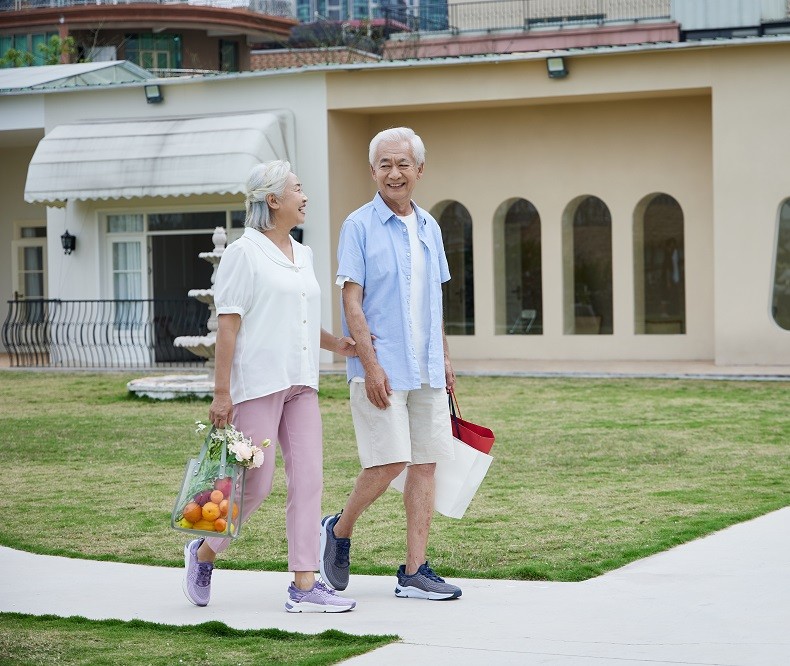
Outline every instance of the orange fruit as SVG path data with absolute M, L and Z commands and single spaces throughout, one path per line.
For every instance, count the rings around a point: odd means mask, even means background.
M 224 499 L 219 503 L 220 515 L 220 516 L 224 517 L 227 515 L 229 502 L 225 499 Z
M 224 498 L 224 493 L 220 490 L 213 490 L 210 495 L 210 501 L 218 505 Z
M 200 505 L 194 502 L 189 502 L 184 508 L 183 512 L 183 516 L 188 522 L 193 523 L 199 521 L 202 517 L 202 509 Z
M 220 517 L 220 511 L 219 507 L 216 503 L 212 502 L 206 502 L 202 508 L 202 515 L 203 519 L 213 522 L 216 519 Z
M 192 529 L 196 530 L 207 531 L 215 531 L 214 525 L 213 521 L 201 520 L 192 525 Z
M 234 503 L 232 510 L 232 519 L 236 519 L 237 515 L 238 517 L 239 508 L 238 510 L 238 505 Z
M 223 518 L 219 518 L 214 521 L 214 529 L 218 532 L 224 532 L 227 527 L 227 521 Z

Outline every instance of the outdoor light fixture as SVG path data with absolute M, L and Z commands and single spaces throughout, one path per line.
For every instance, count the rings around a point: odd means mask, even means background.
M 64 254 L 69 255 L 75 250 L 76 246 L 76 237 L 68 232 L 66 229 L 65 233 L 61 237 L 61 241 L 64 252 Z
M 546 59 L 547 70 L 549 78 L 563 78 L 568 75 L 568 71 L 565 65 L 564 58 L 560 57 L 550 57 Z
M 147 103 L 161 103 L 164 98 L 160 86 L 156 84 L 144 85 L 144 90 Z

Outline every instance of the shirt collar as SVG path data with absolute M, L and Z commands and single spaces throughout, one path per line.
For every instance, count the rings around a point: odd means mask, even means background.
M 302 246 L 291 238 L 291 243 L 294 254 L 294 263 L 291 263 L 278 247 L 267 237 L 262 233 L 256 229 L 247 227 L 244 232 L 243 237 L 251 241 L 265 253 L 268 258 L 279 265 L 291 268 L 294 266 L 301 268 L 305 266 L 306 262 L 305 253 L 302 252 Z
M 392 219 L 397 218 L 397 216 L 387 205 L 381 196 L 380 192 L 377 192 L 374 198 L 373 203 L 374 208 L 378 214 L 381 222 L 383 225 Z M 426 222 L 424 211 L 423 212 L 412 199 L 411 204 L 416 214 L 417 220 L 423 224 L 427 223 Z

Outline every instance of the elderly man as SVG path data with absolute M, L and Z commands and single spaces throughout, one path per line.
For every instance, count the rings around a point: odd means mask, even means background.
M 320 570 L 326 584 L 343 591 L 348 584 L 350 540 L 356 520 L 388 487 L 390 482 L 408 465 L 403 498 L 406 512 L 407 544 L 406 560 L 397 573 L 396 596 L 436 600 L 460 598 L 462 590 L 446 582 L 433 571 L 425 557 L 433 511 L 436 461 L 453 458 L 447 391 L 456 383 L 443 328 L 441 284 L 450 278 L 439 226 L 431 215 L 414 204 L 411 195 L 424 170 L 425 152 L 422 140 L 409 128 L 392 128 L 379 133 L 369 144 L 370 171 L 379 191 L 371 202 L 349 215 L 342 228 L 338 250 L 338 283 L 342 288 L 343 330 L 355 340 L 357 355 L 347 363 L 351 408 L 362 470 L 342 512 L 322 519 Z

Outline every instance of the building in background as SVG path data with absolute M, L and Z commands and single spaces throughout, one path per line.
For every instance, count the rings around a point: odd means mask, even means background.
M 72 48 L 63 50 L 61 62 L 90 62 L 126 60 L 161 75 L 179 74 L 182 70 L 229 71 L 250 70 L 250 46 L 263 41 L 286 40 L 296 22 L 291 3 L 286 0 L 251 0 L 243 2 L 226 2 L 222 0 L 178 1 L 163 3 L 142 1 L 130 3 L 113 0 L 92 0 L 89 4 L 79 0 L 60 0 L 56 3 L 33 0 L 6 0 L 0 4 L 0 57 L 11 51 L 31 55 L 33 65 L 45 65 L 42 50 L 54 37 L 57 44 L 71 44 Z

